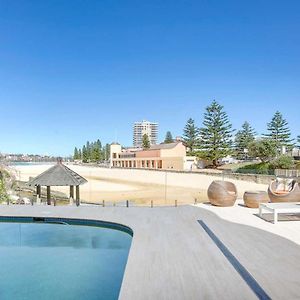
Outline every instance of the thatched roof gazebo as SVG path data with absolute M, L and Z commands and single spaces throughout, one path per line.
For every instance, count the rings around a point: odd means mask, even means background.
M 47 204 L 51 206 L 51 202 L 50 187 L 53 186 L 70 186 L 70 204 L 73 204 L 74 196 L 74 185 L 76 188 L 76 205 L 79 206 L 80 202 L 80 195 L 79 186 L 87 182 L 87 180 L 66 166 L 59 160 L 58 163 L 36 177 L 30 180 L 28 183 L 29 186 L 35 186 L 37 195 L 37 204 L 41 203 L 41 186 L 47 186 Z

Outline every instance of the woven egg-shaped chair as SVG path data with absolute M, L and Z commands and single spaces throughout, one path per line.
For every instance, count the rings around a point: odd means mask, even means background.
M 277 185 L 276 181 L 274 181 L 269 185 L 268 192 L 271 202 L 300 202 L 300 188 L 298 183 L 294 181 L 293 182 L 292 189 L 289 191 L 276 191 L 276 187 Z
M 235 185 L 232 182 L 217 180 L 211 183 L 208 189 L 207 193 L 209 200 L 212 205 L 217 206 L 224 207 L 233 206 L 237 198 L 237 190 Z

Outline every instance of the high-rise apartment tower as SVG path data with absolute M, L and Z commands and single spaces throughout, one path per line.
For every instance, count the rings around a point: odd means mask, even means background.
M 133 134 L 133 143 L 134 147 L 142 147 L 142 142 L 144 133 L 145 134 L 147 134 L 151 145 L 152 145 L 157 143 L 158 135 L 158 123 L 149 122 L 149 121 L 144 120 L 141 122 L 136 122 L 134 123 Z

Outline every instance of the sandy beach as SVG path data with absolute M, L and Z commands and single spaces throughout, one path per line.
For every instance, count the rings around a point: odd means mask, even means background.
M 67 166 L 87 179 L 89 182 L 81 186 L 81 199 L 86 202 L 95 203 L 100 203 L 104 200 L 111 204 L 115 202 L 123 202 L 127 200 L 140 205 L 150 205 L 152 199 L 154 205 L 174 205 L 176 199 L 179 204 L 194 203 L 196 198 L 198 202 L 204 202 L 208 200 L 206 192 L 209 185 L 212 181 L 221 178 L 210 175 L 187 173 L 160 172 L 148 170 L 112 169 L 88 166 L 70 165 Z M 35 177 L 52 166 L 50 165 L 33 165 L 22 165 L 14 166 L 17 179 L 23 181 L 27 182 L 30 177 Z M 238 180 L 232 180 L 237 186 L 239 194 L 241 198 L 245 190 L 267 190 L 266 185 Z M 69 187 L 53 187 L 53 190 L 59 191 L 68 194 Z

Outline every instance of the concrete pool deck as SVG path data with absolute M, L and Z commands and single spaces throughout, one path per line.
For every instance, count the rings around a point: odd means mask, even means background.
M 257 210 L 252 210 L 250 215 L 249 210 L 237 206 L 233 208 L 217 208 L 202 204 L 198 206 L 162 207 L 153 208 L 141 207 L 104 207 L 83 206 L 79 207 L 59 206 L 0 206 L 0 216 L 34 216 L 76 218 L 101 220 L 115 222 L 129 226 L 133 230 L 134 234 L 120 294 L 120 299 L 257 299 L 257 297 L 197 221 L 202 220 L 225 245 L 272 299 L 300 299 L 300 246 L 291 240 L 294 235 L 296 241 L 300 234 L 300 222 L 279 222 L 276 226 L 253 215 Z M 241 209 L 245 210 L 245 216 L 236 215 L 239 223 L 234 223 L 227 220 L 233 214 L 238 214 Z M 282 236 L 290 229 L 296 228 L 288 239 Z M 255 227 L 243 224 L 243 219 L 247 222 L 252 222 L 260 225 Z M 281 232 L 281 236 L 268 231 L 277 231 Z M 256 228 L 260 226 L 265 229 Z

